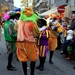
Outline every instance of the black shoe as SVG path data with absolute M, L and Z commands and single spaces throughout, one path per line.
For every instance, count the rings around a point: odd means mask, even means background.
M 63 51 L 61 51 L 60 54 L 63 55 Z
M 50 64 L 54 64 L 53 61 L 49 61 Z
M 72 68 L 75 69 L 75 67 Z
M 17 71 L 18 70 L 14 67 L 7 67 L 7 70 L 13 71 Z
M 12 68 L 16 68 L 14 67 L 11 65 Z
M 36 68 L 36 69 L 40 69 L 41 67 L 39 64 Z
M 42 67 L 38 70 L 43 71 L 44 69 L 44 67 Z
M 19 61 L 18 57 L 17 60 L 18 61 Z

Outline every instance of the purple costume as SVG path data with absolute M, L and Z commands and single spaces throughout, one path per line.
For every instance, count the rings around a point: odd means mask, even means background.
M 40 49 L 39 48 L 40 52 L 39 50 L 40 53 L 41 58 L 42 57 L 46 57 L 46 56 L 48 52 L 48 38 L 50 37 L 50 33 L 49 28 L 46 28 L 42 31 L 41 32 L 39 38 L 39 43 Z

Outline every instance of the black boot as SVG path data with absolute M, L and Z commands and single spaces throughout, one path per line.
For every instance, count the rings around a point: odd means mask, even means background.
M 52 64 L 53 64 L 52 58 L 53 56 L 54 51 L 50 51 L 49 63 Z
M 72 68 L 75 69 L 75 66 Z
M 47 57 L 42 57 L 41 60 L 41 64 L 40 71 L 43 71 L 44 69 L 44 65 L 46 58 Z
M 39 57 L 39 62 L 40 62 L 38 66 L 37 65 L 36 69 L 40 69 L 41 67 L 41 57 Z
M 17 69 L 16 68 L 12 66 L 12 62 L 13 54 L 11 54 L 13 53 L 9 54 L 8 58 L 8 62 L 7 69 L 12 71 L 16 71 Z
M 39 65 L 35 68 L 38 69 L 42 68 L 41 67 L 41 65 Z
M 30 75 L 34 75 L 35 65 L 36 62 L 34 61 L 33 63 L 33 60 L 30 64 L 31 71 Z
M 24 74 L 25 75 L 27 75 L 27 62 L 22 62 L 22 66 Z

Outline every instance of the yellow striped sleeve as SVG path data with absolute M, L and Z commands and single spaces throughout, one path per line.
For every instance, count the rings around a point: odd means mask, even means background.
M 46 30 L 46 37 L 48 38 L 49 37 L 48 32 L 48 30 Z

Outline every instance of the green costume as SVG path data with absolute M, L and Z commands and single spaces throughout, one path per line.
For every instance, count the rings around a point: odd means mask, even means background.
M 9 53 L 12 53 L 10 52 L 15 53 L 16 49 L 16 45 L 17 35 L 16 31 L 14 29 L 14 25 L 15 25 L 12 21 L 8 20 L 4 23 L 4 37 L 6 41 L 6 45 Z

